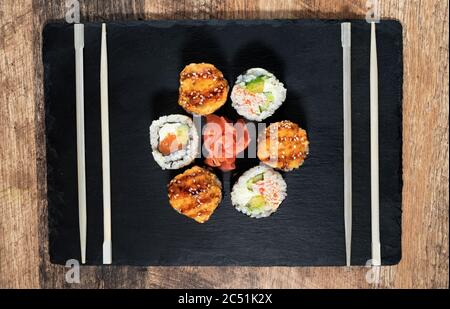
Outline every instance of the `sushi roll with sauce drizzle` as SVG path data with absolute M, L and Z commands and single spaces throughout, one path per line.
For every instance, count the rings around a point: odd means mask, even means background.
M 271 167 L 284 171 L 291 171 L 302 166 L 309 153 L 309 143 L 306 131 L 301 128 L 297 124 L 287 120 L 283 120 L 272 124 L 268 127 L 265 130 L 258 140 L 257 157 L 264 163 Z
M 285 99 L 287 90 L 284 86 L 273 74 L 262 68 L 253 68 L 248 70 L 243 74 L 238 77 L 232 91 L 231 95 L 232 105 L 240 115 L 250 120 L 257 121 L 261 121 L 274 114 L 275 111 L 281 106 Z
M 155 160 L 162 169 L 178 169 L 190 164 L 195 158 L 198 152 L 198 147 L 199 139 L 197 131 L 191 118 L 184 115 L 172 114 L 174 115 L 162 116 L 157 120 L 153 121 L 150 127 L 150 140 L 153 156 Z
M 238 180 L 233 187 L 231 194 L 232 203 L 237 210 L 253 218 L 261 218 L 269 216 L 276 211 L 287 195 L 287 187 L 285 182 L 280 173 L 265 165 L 261 165 L 252 168 L 244 173 Z
M 177 212 L 194 220 L 199 223 L 203 223 L 209 220 L 209 219 L 222 200 L 222 184 L 215 174 L 205 169 L 198 166 L 195 166 L 178 175 L 169 182 L 168 187 L 168 196 L 170 204 Z
M 229 87 L 227 81 L 224 77 L 222 72 L 215 67 L 214 65 L 206 63 L 191 63 L 184 68 L 180 74 L 179 100 L 178 101 L 179 105 L 185 109 L 189 113 L 197 115 L 209 115 L 224 105 L 227 99 Z

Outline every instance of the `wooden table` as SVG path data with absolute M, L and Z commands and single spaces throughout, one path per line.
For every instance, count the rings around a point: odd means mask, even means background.
M 302 288 L 389 287 L 444 288 L 449 286 L 448 225 L 449 188 L 448 105 L 449 101 L 448 32 L 448 0 L 381 0 L 381 17 L 400 19 L 404 28 L 403 172 L 404 178 L 403 201 L 403 259 L 397 267 L 382 267 L 380 284 L 367 284 L 365 277 L 368 268 L 354 268 L 224 267 L 83 267 L 81 271 L 81 284 L 65 284 L 65 267 L 49 264 L 47 237 L 46 180 L 44 121 L 42 46 L 41 30 L 47 21 L 65 19 L 65 1 L 23 0 L 2 0 L 0 4 L 0 235 L 0 287 L 71 287 L 107 288 L 112 287 L 147 287 L 190 288 L 211 287 L 234 288 Z M 80 0 L 81 21 L 95 21 L 145 19 L 179 19 L 293 18 L 366 18 L 366 0 L 349 0 L 245 1 L 241 0 L 221 1 L 217 0 L 185 1 Z

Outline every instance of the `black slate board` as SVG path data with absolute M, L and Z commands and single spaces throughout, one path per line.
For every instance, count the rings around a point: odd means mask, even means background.
M 343 164 L 342 53 L 340 37 L 340 21 L 326 20 L 265 20 L 261 21 L 161 21 L 108 23 L 108 40 L 112 208 L 113 263 L 132 265 L 278 265 L 345 265 L 345 249 L 343 211 Z M 288 197 L 277 212 L 269 218 L 254 220 L 234 210 L 230 202 L 230 186 L 243 171 L 257 164 L 256 159 L 238 159 L 238 169 L 232 173 L 217 173 L 224 183 L 224 199 L 210 220 L 202 225 L 176 213 L 169 205 L 166 195 L 166 184 L 178 171 L 162 171 L 154 161 L 150 151 L 148 129 L 151 121 L 162 115 L 185 112 L 177 105 L 178 76 L 183 67 L 190 62 L 210 62 L 219 67 L 232 86 L 236 77 L 249 67 L 263 67 L 274 73 L 288 88 L 287 101 L 268 122 L 288 119 L 297 122 L 308 131 L 310 142 L 310 156 L 300 170 L 284 174 L 288 187 Z M 48 179 L 49 243 L 51 262 L 60 264 L 80 256 L 79 241 L 76 172 L 75 83 L 73 36 L 73 25 L 55 23 L 46 25 L 43 34 L 43 59 L 45 71 L 45 93 Z M 380 141 L 380 198 L 382 263 L 386 265 L 397 264 L 401 258 L 402 126 L 401 112 L 403 67 L 402 52 L 402 26 L 396 21 L 382 21 L 378 26 Z M 352 21 L 353 213 L 353 265 L 364 265 L 371 255 L 370 206 L 369 82 L 370 26 L 364 21 Z M 88 23 L 85 27 L 85 48 L 84 52 L 88 225 L 87 264 L 102 264 L 102 205 L 99 72 L 100 54 L 100 24 Z M 228 103 L 216 113 L 236 120 L 238 116 Z

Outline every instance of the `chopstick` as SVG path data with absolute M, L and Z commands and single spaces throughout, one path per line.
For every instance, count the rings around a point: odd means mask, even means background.
M 381 265 L 381 248 L 380 241 L 379 218 L 379 154 L 378 131 L 378 71 L 377 54 L 376 31 L 376 27 L 375 22 L 371 22 L 371 45 L 370 68 L 370 121 L 371 143 L 371 222 L 372 244 L 372 265 L 377 266 Z
M 86 246 L 87 224 L 86 197 L 86 183 L 85 160 L 85 146 L 84 111 L 84 83 L 83 60 L 84 38 L 84 24 L 74 24 L 74 37 L 76 80 L 76 114 L 77 146 L 77 170 L 78 192 L 79 224 L 81 259 L 83 265 L 86 261 Z
M 110 182 L 110 159 L 109 150 L 110 152 L 109 139 L 108 100 L 108 75 L 107 52 L 106 29 L 105 22 L 102 25 L 101 50 L 100 77 L 101 99 L 101 125 L 102 147 L 102 167 L 103 189 L 103 210 L 104 230 L 103 253 L 103 264 L 112 264 L 112 251 L 111 228 L 111 205 Z
M 352 141 L 351 110 L 351 23 L 341 23 L 341 36 L 343 52 L 343 106 L 344 128 L 344 216 L 345 234 L 346 256 L 346 265 L 350 267 L 351 261 L 351 251 L 352 229 Z

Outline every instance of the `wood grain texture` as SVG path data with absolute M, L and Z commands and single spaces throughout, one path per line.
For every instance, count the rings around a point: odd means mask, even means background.
M 41 34 L 43 26 L 47 21 L 65 19 L 65 1 L 27 1 L 5 0 L 0 2 L 0 232 L 0 287 L 43 288 L 58 287 L 77 288 L 81 287 L 102 288 L 146 287 L 183 288 L 219 287 L 228 288 L 373 288 L 449 288 L 448 229 L 449 182 L 448 165 L 448 86 L 448 0 L 381 0 L 381 15 L 385 18 L 394 18 L 402 21 L 404 33 L 403 171 L 404 175 L 403 202 L 403 259 L 397 267 L 382 267 L 379 284 L 367 284 L 365 277 L 367 268 L 216 267 L 83 267 L 81 271 L 81 284 L 65 284 L 65 267 L 49 264 L 47 237 L 46 186 L 43 83 L 43 72 L 41 51 L 42 43 Z M 212 0 L 163 0 L 155 1 L 99 0 L 95 1 L 81 0 L 81 21 L 156 19 L 175 19 L 298 18 L 364 18 L 366 13 L 366 0 L 300 0 L 294 1 L 266 0 L 255 1 L 233 0 L 226 1 Z

